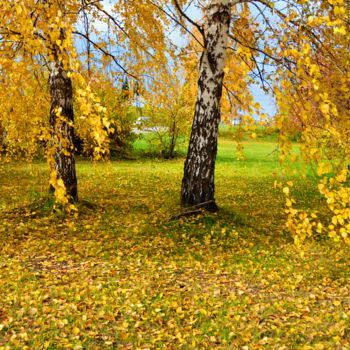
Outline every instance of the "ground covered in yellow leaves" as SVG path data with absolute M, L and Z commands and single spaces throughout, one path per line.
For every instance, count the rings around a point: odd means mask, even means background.
M 196 217 L 171 220 L 179 211 L 178 202 L 183 160 L 167 161 L 120 161 L 107 165 L 91 165 L 85 161 L 77 162 L 81 201 L 78 217 L 65 217 L 59 212 L 51 213 L 52 204 L 41 197 L 46 195 L 47 171 L 44 163 L 36 163 L 31 166 L 19 163 L 3 166 L 0 171 L 0 349 L 294 349 L 350 349 L 350 316 L 349 249 L 321 237 L 307 244 L 304 256 L 297 251 L 284 227 L 283 193 L 273 187 L 273 173 L 281 174 L 273 144 L 257 142 L 246 144 L 246 161 L 236 161 L 232 141 L 221 140 L 217 171 L 217 201 L 221 209 L 217 214 L 204 214 Z M 294 178 L 296 196 L 304 207 L 316 207 L 319 201 L 312 178 L 301 180 Z

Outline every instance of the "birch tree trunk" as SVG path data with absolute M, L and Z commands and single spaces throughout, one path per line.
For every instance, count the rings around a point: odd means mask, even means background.
M 51 97 L 50 118 L 51 144 L 50 161 L 51 170 L 56 171 L 57 179 L 62 179 L 65 186 L 67 198 L 71 201 L 78 201 L 77 182 L 74 153 L 74 126 L 73 97 L 72 82 L 63 65 L 56 55 L 54 55 L 55 59 L 50 65 L 50 76 L 49 81 Z M 53 187 L 50 189 L 54 191 Z
M 217 207 L 214 196 L 214 173 L 217 148 L 218 129 L 220 121 L 220 102 L 222 94 L 222 89 L 226 56 L 226 52 L 230 21 L 230 0 L 217 0 L 212 2 L 207 10 L 206 21 L 204 28 L 204 51 L 201 57 L 199 71 L 198 90 L 194 118 L 186 162 L 185 163 L 181 194 L 181 201 L 183 206 L 195 206 L 202 207 L 210 211 L 216 211 Z

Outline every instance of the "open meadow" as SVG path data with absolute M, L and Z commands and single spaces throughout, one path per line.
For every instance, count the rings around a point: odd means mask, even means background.
M 317 208 L 321 202 L 311 170 L 306 178 L 282 174 L 275 142 L 264 139 L 244 141 L 246 160 L 237 160 L 234 141 L 227 135 L 220 138 L 216 172 L 216 199 L 220 209 L 216 214 L 205 213 L 192 217 L 171 218 L 180 213 L 179 196 L 184 159 L 164 160 L 149 159 L 117 160 L 107 164 L 94 164 L 82 159 L 77 164 L 80 202 L 78 216 L 65 216 L 58 211 L 51 213 L 52 203 L 46 198 L 48 171 L 45 162 L 35 162 L 30 165 L 19 162 L 3 165 L 0 172 L 0 349 L 281 349 L 350 349 L 350 289 L 349 248 L 320 236 L 306 244 L 304 256 L 297 250 L 290 235 L 285 228 L 284 197 L 282 190 L 273 186 L 275 178 L 294 181 L 293 194 L 302 208 Z

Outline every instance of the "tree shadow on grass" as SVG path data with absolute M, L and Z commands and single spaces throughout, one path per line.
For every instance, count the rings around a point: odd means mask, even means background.
M 26 204 L 18 206 L 10 210 L 4 211 L 4 215 L 11 216 L 16 216 L 21 218 L 21 220 L 26 219 L 28 220 L 37 218 L 52 217 L 64 219 L 70 214 L 60 205 L 56 203 L 54 197 L 49 195 L 37 198 Z M 92 202 L 83 199 L 74 204 L 77 208 L 77 212 L 80 215 L 86 215 L 91 214 L 92 210 L 93 212 L 104 209 L 100 206 Z

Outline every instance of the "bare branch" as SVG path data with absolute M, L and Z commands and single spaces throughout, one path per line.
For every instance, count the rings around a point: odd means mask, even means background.
M 204 36 L 204 30 L 202 26 L 201 26 L 186 15 L 186 14 L 182 9 L 177 0 L 173 0 L 174 3 L 176 8 L 180 14 L 182 16 L 190 23 L 198 29 L 200 33 Z
M 166 11 L 160 6 L 154 2 L 150 0 L 147 0 L 150 4 L 154 6 L 162 12 L 171 19 L 178 25 L 182 27 L 188 34 L 192 36 L 197 43 L 203 48 L 204 48 L 204 46 L 201 41 L 197 38 L 195 34 L 193 33 L 185 26 L 175 17 L 173 15 Z
M 236 37 L 231 34 L 229 34 L 229 37 L 236 42 L 242 46 L 243 46 L 251 50 L 259 52 L 268 57 L 274 61 L 278 63 L 282 63 L 285 61 L 290 62 L 288 63 L 293 63 L 293 61 L 287 59 L 283 59 L 273 56 L 265 51 L 257 47 L 251 46 L 245 43 L 244 43 Z
M 84 34 L 77 31 L 71 32 L 84 38 L 92 44 L 95 48 L 101 52 L 106 56 L 111 57 L 114 62 L 124 73 L 133 78 L 136 80 L 139 80 L 139 78 L 126 70 L 123 66 L 118 63 L 116 56 L 115 56 L 109 52 L 104 49 L 88 37 Z

